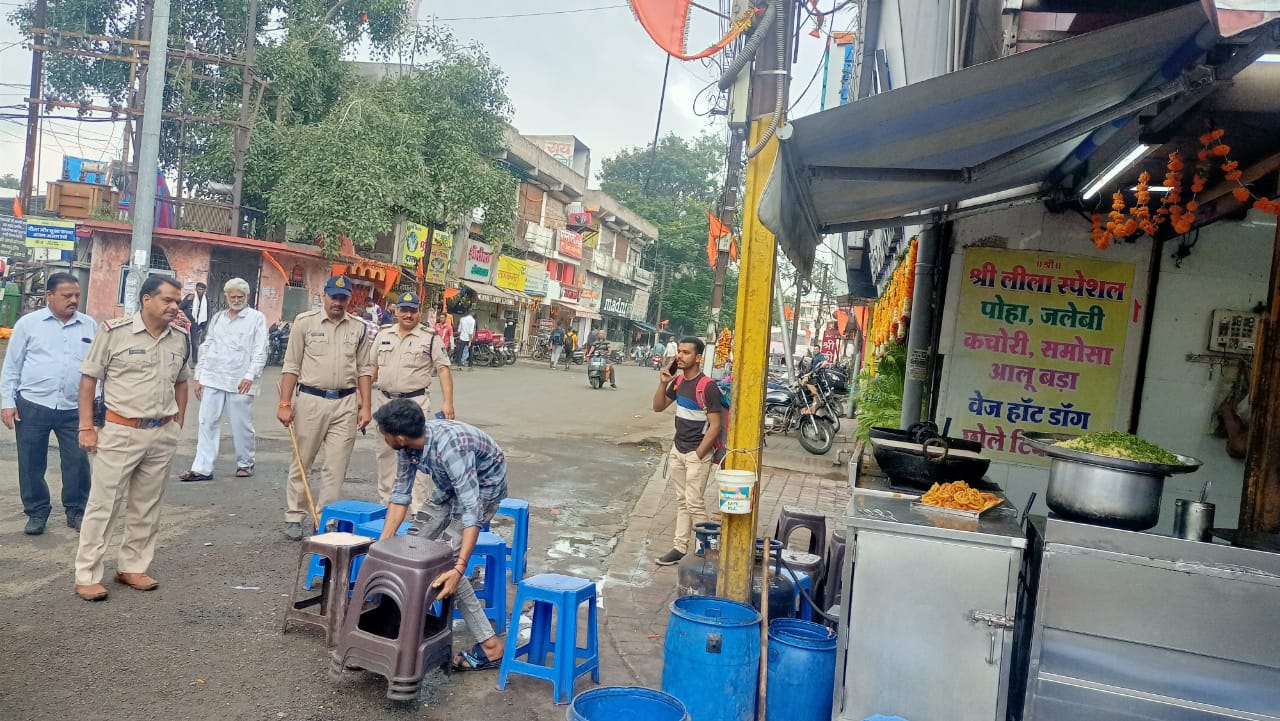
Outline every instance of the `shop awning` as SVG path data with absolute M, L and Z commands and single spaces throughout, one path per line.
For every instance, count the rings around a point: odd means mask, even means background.
M 1198 2 L 1082 35 L 893 90 L 796 120 L 781 130 L 779 152 L 761 201 L 758 217 L 776 234 L 790 258 L 805 272 L 812 266 L 815 248 L 823 234 L 913 224 L 910 220 L 935 218 L 917 213 L 1030 185 L 1031 192 L 1057 182 L 1054 171 L 1071 154 L 1083 160 L 1097 148 L 1086 138 L 1105 124 L 1123 125 L 1145 106 L 1188 90 L 1194 79 L 1182 72 L 1219 38 Z
M 509 292 L 487 283 L 468 281 L 464 281 L 465 286 L 475 291 L 477 298 L 481 301 L 494 303 L 502 305 L 509 305 L 515 302 Z
M 656 326 L 646 322 L 638 320 L 632 320 L 633 324 L 642 330 L 648 332 L 654 332 L 658 330 Z
M 577 317 L 595 320 L 601 320 L 602 316 L 598 313 L 572 302 L 561 300 L 554 300 L 553 304 L 572 313 Z

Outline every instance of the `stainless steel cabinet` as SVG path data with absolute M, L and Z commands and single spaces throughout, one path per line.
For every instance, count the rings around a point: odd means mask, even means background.
M 851 546 L 845 571 L 845 618 L 840 635 L 844 662 L 843 678 L 837 679 L 836 719 L 857 721 L 876 714 L 897 715 L 909 721 L 1005 721 L 1011 671 L 1019 573 L 1026 541 L 1012 510 L 998 510 L 978 521 L 913 508 L 907 500 L 854 495 L 846 515 Z

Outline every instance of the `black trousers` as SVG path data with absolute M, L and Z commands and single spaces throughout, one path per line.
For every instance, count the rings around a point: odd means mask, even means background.
M 26 400 L 18 393 L 16 403 L 20 420 L 14 424 L 17 444 L 20 493 L 25 513 L 31 518 L 47 518 L 50 514 L 51 506 L 49 489 L 45 478 L 48 462 L 50 432 L 55 433 L 59 446 L 62 481 L 62 505 L 67 512 L 83 513 L 90 490 L 90 463 L 87 453 L 78 446 L 79 409 L 55 410 Z

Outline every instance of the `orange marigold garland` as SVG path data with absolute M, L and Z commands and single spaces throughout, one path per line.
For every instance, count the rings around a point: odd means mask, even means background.
M 895 268 L 885 289 L 873 309 L 871 324 L 868 334 L 866 354 L 869 360 L 882 358 L 891 347 L 905 342 L 915 284 L 915 271 L 918 243 L 913 237 L 904 256 Z

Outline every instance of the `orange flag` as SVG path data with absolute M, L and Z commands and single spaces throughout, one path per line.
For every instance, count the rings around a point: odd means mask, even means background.
M 735 237 L 731 235 L 730 239 L 729 256 L 732 261 L 737 262 L 738 258 L 738 251 L 736 239 Z
M 784 316 L 786 320 L 792 320 L 795 316 L 794 312 L 790 306 L 784 306 L 783 310 L 784 312 Z
M 13 202 L 13 216 L 20 219 L 24 217 L 21 205 L 18 197 L 14 197 Z

